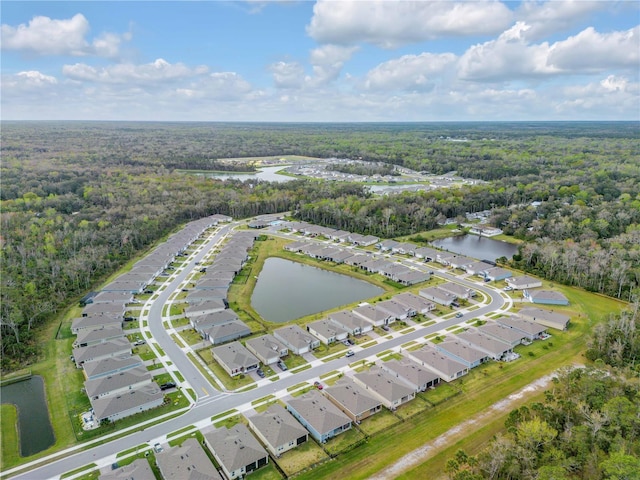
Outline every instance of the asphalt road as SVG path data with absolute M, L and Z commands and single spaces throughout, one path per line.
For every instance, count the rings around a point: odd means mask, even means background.
M 287 372 L 280 375 L 280 379 L 275 382 L 267 382 L 259 387 L 246 392 L 229 394 L 216 391 L 176 345 L 163 328 L 161 320 L 162 307 L 171 293 L 186 277 L 193 266 L 205 256 L 209 248 L 228 232 L 231 226 L 225 226 L 216 235 L 192 260 L 191 264 L 181 272 L 159 296 L 151 308 L 149 325 L 156 340 L 189 382 L 199 394 L 198 402 L 188 411 L 180 416 L 121 438 L 60 459 L 22 474 L 12 477 L 18 479 L 43 479 L 56 478 L 65 473 L 92 463 L 100 463 L 100 459 L 115 458 L 116 453 L 144 444 L 151 444 L 164 439 L 165 435 L 189 426 L 208 421 L 211 417 L 281 391 L 284 397 L 287 388 L 305 381 L 312 381 L 322 375 L 376 355 L 380 352 L 399 347 L 403 344 L 499 309 L 504 305 L 505 301 L 498 291 L 476 282 L 472 282 L 441 271 L 436 272 L 437 276 L 460 283 L 484 293 L 490 298 L 490 302 L 471 312 L 465 314 L 460 318 L 450 318 L 425 327 L 419 327 L 413 331 L 362 350 L 354 347 L 355 355 L 349 358 L 341 357 L 294 374 Z M 412 267 L 419 267 L 419 264 L 410 263 Z M 204 388 L 206 395 L 200 395 Z

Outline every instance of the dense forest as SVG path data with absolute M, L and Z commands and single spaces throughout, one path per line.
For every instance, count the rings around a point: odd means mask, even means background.
M 474 457 L 460 451 L 447 462 L 447 475 L 453 480 L 517 479 L 566 480 L 580 479 L 589 480 L 635 480 L 640 478 L 640 387 L 637 380 L 640 369 L 640 322 L 637 302 L 632 309 L 610 318 L 608 322 L 597 327 L 587 354 L 588 359 L 595 361 L 598 368 L 572 368 L 564 370 L 554 380 L 552 388 L 545 392 L 545 400 L 511 411 L 505 424 L 506 433 L 496 436 L 484 450 Z
M 241 218 L 267 213 L 292 211 L 295 217 L 328 226 L 386 237 L 413 234 L 434 228 L 446 218 L 463 218 L 464 213 L 492 209 L 491 223 L 525 241 L 513 264 L 543 277 L 625 299 L 631 298 L 640 283 L 640 159 L 639 127 L 634 123 L 400 124 L 260 124 L 81 122 L 2 122 L 1 257 L 0 321 L 2 369 L 8 369 L 24 364 L 38 354 L 34 330 L 133 257 L 187 221 L 217 212 Z M 434 173 L 457 171 L 459 175 L 488 181 L 477 185 L 379 197 L 360 185 L 299 180 L 283 183 L 222 181 L 177 174 L 176 169 L 220 170 L 222 158 L 285 155 L 355 158 Z

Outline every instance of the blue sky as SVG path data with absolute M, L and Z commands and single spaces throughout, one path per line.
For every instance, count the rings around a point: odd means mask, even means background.
M 20 119 L 216 121 L 474 121 L 497 120 L 640 120 L 640 1 L 526 1 L 522 2 L 478 1 L 271 1 L 140 2 L 2 1 L 1 119 Z

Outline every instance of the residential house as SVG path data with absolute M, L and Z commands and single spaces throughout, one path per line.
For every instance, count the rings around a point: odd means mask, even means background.
M 415 397 L 415 389 L 403 380 L 383 370 L 379 367 L 373 366 L 369 370 L 353 374 L 354 381 L 363 387 L 373 396 L 381 401 L 383 405 L 392 410 L 414 399 Z
M 271 334 L 267 334 L 262 336 L 247 340 L 245 343 L 246 348 L 252 353 L 265 365 L 269 365 L 278 362 L 280 358 L 288 355 L 288 348 Z
M 188 293 L 185 299 L 185 301 L 191 305 L 214 299 L 219 299 L 226 302 L 227 296 L 227 291 L 220 289 L 215 290 L 193 290 Z
M 476 367 L 485 362 L 489 359 L 489 355 L 485 352 L 478 349 L 468 344 L 468 343 L 457 340 L 446 340 L 443 342 L 435 345 L 436 350 L 464 365 L 470 369 Z
M 161 475 L 164 480 L 222 480 L 223 478 L 209 458 L 197 439 L 193 438 L 188 438 L 179 446 L 174 446 L 156 454 L 156 462 Z M 138 480 L 134 478 L 126 480 Z
M 504 232 L 498 228 L 485 225 L 481 225 L 477 224 L 470 228 L 469 233 L 478 235 L 486 237 L 490 237 L 502 234 Z
M 524 298 L 528 299 L 531 303 L 542 304 L 555 305 L 559 305 L 564 306 L 569 305 L 569 301 L 566 296 L 561 293 L 556 291 L 546 290 L 538 290 L 532 291 L 528 290 L 524 290 L 523 294 Z
M 143 365 L 142 359 L 136 355 L 127 355 L 109 358 L 101 360 L 85 362 L 83 365 L 83 371 L 84 375 L 87 380 L 95 379 L 110 375 Z
M 130 303 L 134 301 L 134 296 L 131 292 L 111 291 L 99 291 L 93 298 L 92 296 L 91 302 L 86 303 L 98 304 L 107 303 L 112 303 L 124 305 Z
M 357 315 L 350 311 L 342 310 L 328 315 L 329 320 L 339 327 L 347 331 L 351 335 L 355 336 L 372 331 L 373 329 L 373 324 L 369 321 L 360 316 Z
M 90 400 L 94 413 L 95 418 L 100 422 L 107 420 L 113 422 L 118 420 L 162 405 L 164 401 L 164 397 L 160 389 L 156 384 L 152 382 L 136 389 L 128 390 L 124 393 L 106 396 Z
M 352 310 L 354 314 L 361 317 L 366 320 L 370 322 L 375 326 L 387 325 L 394 322 L 395 318 L 393 314 L 389 313 L 387 310 L 379 309 L 375 306 L 370 304 L 364 304 Z
M 431 261 L 435 260 L 440 251 L 431 248 L 425 247 L 419 247 L 414 250 L 414 255 L 416 258 L 423 259 L 426 261 Z
M 491 281 L 495 281 L 504 280 L 508 278 L 512 277 L 512 273 L 510 271 L 500 267 L 494 267 L 484 271 L 484 275 L 485 279 L 487 279 Z
M 303 330 L 297 325 L 293 324 L 273 330 L 274 337 L 282 342 L 289 350 L 295 354 L 300 355 L 311 352 L 315 348 L 319 347 L 320 342 L 317 338 Z
M 521 309 L 518 313 L 518 315 L 526 320 L 529 320 L 537 323 L 543 326 L 560 330 L 566 330 L 569 324 L 570 317 L 566 315 L 552 311 L 534 307 Z
M 476 329 L 471 329 L 457 335 L 457 339 L 462 342 L 468 344 L 478 350 L 485 353 L 494 360 L 499 361 L 508 360 L 512 353 L 512 346 L 491 336 L 487 335 Z
M 418 270 L 410 269 L 406 271 L 398 273 L 394 276 L 394 281 L 407 286 L 413 285 L 427 281 L 430 279 L 430 273 L 422 272 Z
M 459 255 L 453 255 L 455 256 L 449 257 L 448 264 L 453 268 L 457 269 L 466 270 L 466 266 L 472 264 L 476 262 L 476 260 L 465 256 Z
M 435 309 L 435 304 L 427 300 L 412 293 L 406 292 L 394 296 L 393 298 L 396 302 L 414 310 L 420 314 L 425 314 Z
M 499 323 L 491 321 L 479 327 L 478 330 L 484 334 L 499 340 L 511 346 L 512 348 L 522 343 L 523 340 L 526 340 L 526 335 L 519 331 L 502 325 Z
M 333 385 L 324 389 L 325 396 L 354 422 L 359 423 L 363 420 L 377 413 L 381 410 L 382 402 L 371 394 L 364 388 L 352 379 L 352 378 L 344 376 Z
M 389 239 L 376 244 L 376 247 L 383 252 L 389 252 L 393 251 L 393 247 L 394 248 L 401 243 L 395 240 Z
M 450 382 L 468 373 L 469 369 L 466 365 L 447 356 L 438 351 L 431 345 L 426 345 L 419 349 L 407 352 L 407 356 L 414 361 L 427 368 L 433 370 L 443 381 Z
M 344 259 L 344 263 L 347 265 L 360 267 L 363 263 L 370 261 L 372 258 L 370 255 L 358 253 L 356 254 L 351 254 L 353 255 Z
M 127 354 L 131 355 L 131 344 L 128 339 L 124 337 L 120 337 L 111 340 L 107 342 L 90 345 L 83 347 L 73 348 L 72 354 L 77 367 L 80 369 L 85 362 L 106 359 L 106 358 L 122 356 Z
M 465 270 L 468 274 L 473 275 L 484 277 L 484 272 L 494 267 L 494 265 L 481 261 L 479 262 L 474 262 L 470 264 L 466 265 Z
M 470 288 L 464 286 L 460 284 L 452 282 L 448 282 L 438 285 L 438 288 L 453 295 L 459 299 L 468 300 L 476 295 L 476 291 Z
M 309 432 L 314 439 L 320 443 L 324 443 L 335 436 L 348 430 L 352 427 L 351 420 L 329 400 L 316 390 L 312 390 L 299 397 L 293 398 L 287 402 L 287 409 Z
M 191 324 L 198 333 L 204 335 L 205 331 L 215 325 L 219 325 L 235 321 L 239 321 L 239 318 L 233 310 L 227 309 L 199 316 L 194 316 L 189 319 Z
M 322 319 L 308 324 L 306 325 L 307 331 L 319 339 L 324 344 L 328 345 L 336 341 L 340 341 L 346 339 L 348 336 L 348 331 L 327 319 Z
M 110 341 L 117 338 L 124 338 L 124 333 L 121 324 L 114 324 L 116 325 L 105 326 L 95 329 L 83 329 L 78 331 L 76 339 L 73 344 L 74 348 L 87 346 Z
M 231 281 L 226 278 L 216 277 L 210 277 L 204 277 L 197 281 L 194 288 L 198 290 L 214 290 L 219 289 L 228 290 L 230 285 Z
M 118 318 L 122 318 L 126 309 L 125 304 L 121 303 L 92 303 L 84 307 L 82 311 L 82 316 L 86 317 L 88 316 L 101 315 L 105 315 Z
M 197 303 L 188 305 L 184 310 L 185 316 L 190 319 L 194 317 L 199 317 L 210 314 L 214 313 L 219 312 L 226 309 L 227 305 L 223 299 L 219 298 L 211 298 Z
M 348 237 L 348 241 L 355 245 L 360 246 L 368 246 L 376 244 L 379 240 L 379 238 L 375 236 L 371 235 L 363 235 L 355 233 L 351 233 Z
M 253 432 L 262 442 L 273 456 L 278 457 L 284 453 L 308 441 L 308 431 L 284 408 L 280 404 L 274 403 L 264 412 L 248 417 L 249 427 Z
M 511 287 L 515 290 L 525 290 L 535 288 L 542 287 L 542 280 L 526 275 L 521 276 L 508 278 L 504 281 Z
M 523 318 L 518 316 L 508 316 L 504 317 L 500 317 L 495 320 L 497 324 L 513 330 L 517 332 L 525 338 L 530 341 L 537 339 L 543 336 L 546 332 L 547 327 L 543 326 L 540 324 Z
M 230 376 L 234 376 L 250 372 L 258 369 L 260 361 L 250 351 L 239 342 L 236 341 L 223 345 L 211 349 L 213 357 L 223 368 Z
M 118 394 L 141 387 L 152 382 L 152 376 L 146 368 L 140 365 L 126 370 L 86 381 L 84 385 L 85 392 L 90 399 L 94 399 L 109 395 Z
M 147 459 L 145 458 L 139 458 L 127 465 L 122 467 L 118 467 L 100 475 L 97 480 L 157 480 Z
M 295 241 L 285 245 L 283 248 L 288 251 L 296 253 L 300 253 L 305 249 L 313 245 L 306 241 Z
M 244 478 L 244 476 L 268 464 L 268 454 L 243 423 L 239 423 L 229 428 L 218 428 L 203 433 L 205 443 L 222 469 L 228 479 Z
M 417 311 L 412 307 L 402 303 L 398 302 L 393 299 L 389 299 L 376 304 L 376 308 L 387 312 L 392 315 L 395 320 L 403 321 L 407 319 L 416 315 Z
M 209 341 L 212 345 L 217 345 L 232 341 L 251 335 L 251 330 L 245 323 L 239 320 L 238 320 L 218 325 L 214 325 L 204 331 L 203 336 L 204 339 Z
M 434 387 L 440 383 L 440 377 L 434 372 L 408 359 L 401 360 L 393 360 L 381 363 L 380 367 L 392 375 L 403 380 L 413 388 L 416 393 L 421 392 Z
M 449 306 L 457 299 L 456 295 L 446 291 L 441 288 L 437 286 L 421 289 L 418 294 L 422 297 L 444 306 Z

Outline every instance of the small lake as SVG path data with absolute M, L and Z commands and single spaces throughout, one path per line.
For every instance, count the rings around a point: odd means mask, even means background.
M 279 258 L 267 258 L 258 278 L 251 300 L 252 307 L 267 321 L 278 323 L 282 323 L 302 317 L 373 297 L 384 292 L 383 289 L 367 282 L 337 273 Z
M 54 444 L 55 438 L 48 411 L 45 395 L 43 378 L 39 376 L 33 376 L 26 380 L 0 387 L 0 397 L 2 403 L 8 403 L 16 405 L 18 413 L 18 428 L 20 440 L 20 455 L 25 457 L 35 454 L 48 448 Z
M 276 172 L 285 168 L 285 166 L 275 166 L 271 167 L 261 167 L 256 173 L 223 173 L 219 172 L 211 173 L 198 173 L 197 175 L 206 177 L 207 178 L 232 179 L 237 179 L 243 181 L 254 179 L 273 182 L 287 182 L 295 179 L 294 177 L 277 174 Z
M 441 249 L 482 260 L 487 260 L 494 261 L 498 258 L 503 256 L 509 259 L 519 250 L 517 245 L 489 238 L 472 235 L 462 235 L 460 236 L 450 237 L 432 242 L 432 245 Z

